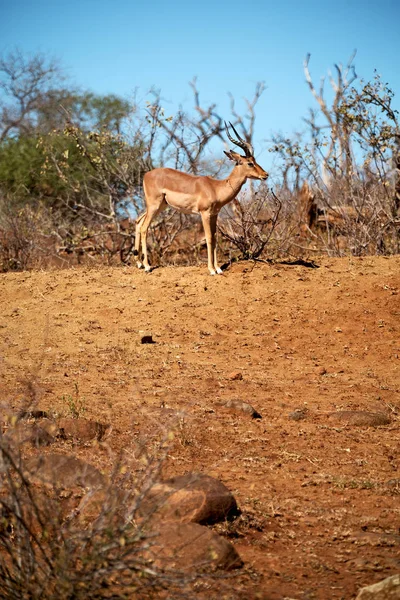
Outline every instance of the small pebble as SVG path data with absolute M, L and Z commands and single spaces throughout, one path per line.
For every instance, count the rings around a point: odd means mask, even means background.
M 234 380 L 243 380 L 243 376 L 241 372 L 239 371 L 232 371 L 228 376 L 229 379 Z

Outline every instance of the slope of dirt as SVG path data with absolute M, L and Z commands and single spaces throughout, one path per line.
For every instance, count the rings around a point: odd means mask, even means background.
M 0 277 L 1 388 L 4 401 L 20 408 L 29 393 L 37 398 L 39 408 L 66 416 L 79 411 L 85 417 L 114 425 L 106 444 L 76 446 L 74 454 L 105 470 L 110 469 L 110 450 L 133 449 L 139 442 L 152 447 L 169 428 L 175 427 L 175 442 L 164 468 L 165 477 L 195 471 L 218 477 L 232 490 L 243 512 L 239 523 L 215 528 L 232 540 L 246 564 L 246 573 L 232 583 L 232 598 L 353 599 L 359 588 L 400 571 L 399 491 L 400 431 L 400 257 L 357 259 L 322 259 L 316 269 L 290 265 L 236 264 L 223 277 L 209 277 L 206 268 L 161 268 L 148 275 L 133 268 L 104 268 L 6 274 Z M 349 419 L 337 420 L 330 413 L 353 410 L 384 413 L 392 420 L 388 425 L 373 427 L 352 425 Z M 249 402 L 263 417 L 255 420 L 221 406 L 230 399 Z M 142 334 L 151 334 L 155 344 L 141 344 Z

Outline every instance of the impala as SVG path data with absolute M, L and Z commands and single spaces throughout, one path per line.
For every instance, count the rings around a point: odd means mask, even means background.
M 230 126 L 236 136 L 236 141 L 230 134 L 228 125 L 225 123 L 227 135 L 230 141 L 244 151 L 244 157 L 233 150 L 224 153 L 236 164 L 228 177 L 223 180 L 217 180 L 207 176 L 194 176 L 169 168 L 158 168 L 146 173 L 143 180 L 143 186 L 145 195 L 146 211 L 137 218 L 134 256 L 138 256 L 137 263 L 138 268 L 144 267 L 145 271 L 151 271 L 147 254 L 147 232 L 153 218 L 163 210 L 170 206 L 182 213 L 191 214 L 201 214 L 207 244 L 208 262 L 208 268 L 211 275 L 223 273 L 217 262 L 216 249 L 216 232 L 218 215 L 223 206 L 232 201 L 237 195 L 247 179 L 267 180 L 269 174 L 256 162 L 251 144 L 242 139 L 232 124 Z M 142 249 L 143 261 L 139 258 L 140 244 Z

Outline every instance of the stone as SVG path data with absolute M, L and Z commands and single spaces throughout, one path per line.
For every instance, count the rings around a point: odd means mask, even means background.
M 255 410 L 253 406 L 243 401 L 239 400 L 228 400 L 223 406 L 227 408 L 236 412 L 241 412 L 251 417 L 251 418 L 260 419 L 263 417 L 259 412 Z
M 33 409 L 34 410 L 24 410 L 20 412 L 17 416 L 18 416 L 18 420 L 23 419 L 36 419 L 34 420 L 43 419 L 48 419 L 49 417 L 48 413 L 46 411 Z
M 55 441 L 57 433 L 57 428 L 53 422 L 47 419 L 43 419 L 39 425 L 35 424 L 28 424 L 23 422 L 19 422 L 8 429 L 4 436 L 4 438 L 11 446 L 14 450 L 18 451 L 18 448 L 24 444 L 29 443 L 33 446 L 38 448 L 43 446 L 47 446 Z
M 241 372 L 239 371 L 233 371 L 228 375 L 228 379 L 233 380 L 243 380 L 243 376 Z
M 85 488 L 98 488 L 106 485 L 106 478 L 100 471 L 91 465 L 71 455 L 64 455 L 56 453 L 51 453 L 29 458 L 23 462 L 23 468 L 27 477 L 40 483 L 46 483 L 58 488 L 65 489 L 77 486 Z
M 295 421 L 306 419 L 308 414 L 308 409 L 306 408 L 301 408 L 293 411 L 294 412 L 289 413 L 288 418 Z
M 355 426 L 370 426 L 374 427 L 387 425 L 391 423 L 389 416 L 384 413 L 376 413 L 358 410 L 341 411 L 329 414 L 329 417 L 334 419 L 346 425 Z
M 145 551 L 145 558 L 150 559 L 156 567 L 164 569 L 172 569 L 182 571 L 200 571 L 220 569 L 229 570 L 243 567 L 243 561 L 232 544 L 212 530 L 196 523 L 171 523 L 154 529 L 154 536 L 149 536 L 148 541 L 150 548 Z
M 86 442 L 94 440 L 101 441 L 110 430 L 110 425 L 107 424 L 80 418 L 62 418 L 57 421 L 57 425 L 59 429 L 59 436 L 66 438 L 71 438 L 79 441 Z
M 357 595 L 356 600 L 400 600 L 400 573 L 387 578 L 369 586 L 362 588 Z
M 144 499 L 140 509 L 141 514 L 149 517 L 166 521 L 195 522 L 201 524 L 210 524 L 226 520 L 231 520 L 240 514 L 235 498 L 228 488 L 220 481 L 208 475 L 196 473 L 190 473 L 185 475 L 176 477 L 163 482 L 156 483 L 152 486 Z

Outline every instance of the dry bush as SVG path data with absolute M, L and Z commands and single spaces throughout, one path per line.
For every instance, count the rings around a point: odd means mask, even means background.
M 29 269 L 48 265 L 49 261 L 56 253 L 56 236 L 52 227 L 52 214 L 41 205 L 35 209 L 28 205 L 16 211 L 6 199 L 0 205 L 0 271 L 4 272 Z
M 358 185 L 354 185 L 351 190 L 343 189 L 341 182 L 337 180 L 331 191 L 329 202 L 323 204 L 317 222 L 328 250 L 330 254 L 341 256 L 350 254 L 355 256 L 398 253 L 400 249 L 400 220 L 393 216 L 392 207 L 392 199 L 389 195 L 387 187 L 376 181 L 368 184 L 361 181 Z
M 197 265 L 202 261 L 207 259 L 205 236 L 200 218 L 193 215 L 186 215 L 173 210 L 169 209 L 158 216 L 149 231 L 149 239 L 150 243 L 149 252 L 150 258 L 153 264 L 190 266 Z
M 302 244 L 332 256 L 342 256 L 351 255 L 356 256 L 399 253 L 400 247 L 400 220 L 393 215 L 392 208 L 392 200 L 388 193 L 388 189 L 377 182 L 354 184 L 350 190 L 346 182 L 336 181 L 332 185 L 329 193 L 322 197 L 309 191 L 310 207 L 314 214 L 312 219 L 306 218 L 302 225 Z
M 358 80 L 353 62 L 355 53 L 345 65 L 336 64 L 333 72 L 329 73 L 330 95 L 325 93 L 325 78 L 321 79 L 320 87 L 315 86 L 309 68 L 310 54 L 304 60 L 304 72 L 307 84 L 319 110 L 310 109 L 305 131 L 296 133 L 292 138 L 279 134 L 273 138 L 273 145 L 270 150 L 277 155 L 282 177 L 282 185 L 287 194 L 293 197 L 292 207 L 301 203 L 300 180 L 307 180 L 313 201 L 314 218 L 300 219 L 299 239 L 293 241 L 292 252 L 309 250 L 326 253 L 333 256 L 398 253 L 400 248 L 399 187 L 399 133 L 398 112 L 392 107 L 394 95 L 388 84 L 383 82 L 377 72 L 371 81 Z
M 74 265 L 79 264 L 113 264 L 128 263 L 134 247 L 134 222 L 129 219 L 118 220 L 114 223 L 102 224 L 95 221 L 86 225 L 69 223 L 58 214 L 40 204 L 37 208 L 26 206 L 16 211 L 5 203 L 0 208 L 0 271 L 5 272 Z
M 278 243 L 275 236 L 282 206 L 281 202 L 273 192 L 261 186 L 261 189 L 247 197 L 243 193 L 241 200 L 236 199 L 224 210 L 218 223 L 219 232 L 230 245 L 229 252 L 230 256 L 236 254 L 236 258 L 247 260 L 255 260 L 261 258 L 268 245 L 275 246 L 274 252 L 276 252 Z
M 167 589 L 177 597 L 186 597 L 185 588 L 194 577 L 175 571 L 157 568 L 149 558 L 155 533 L 146 528 L 146 519 L 138 520 L 138 514 L 144 495 L 158 477 L 170 443 L 168 436 L 150 456 L 142 450 L 141 459 L 142 471 L 134 470 L 126 456 L 117 462 L 109 483 L 65 490 L 61 484 L 51 483 L 24 461 L 20 449 L 10 441 L 9 436 L 1 434 L 0 439 L 0 582 L 3 598 L 12 600 L 35 599 L 137 598 L 160 597 L 161 591 Z
M 75 262 L 78 264 L 94 264 L 106 262 L 109 265 L 120 263 L 127 264 L 133 252 L 134 246 L 134 221 L 127 218 L 120 220 L 116 220 L 115 223 L 101 224 L 94 222 L 84 226 L 69 227 L 59 234 L 60 240 L 57 249 L 58 255 L 68 257 L 69 262 Z

